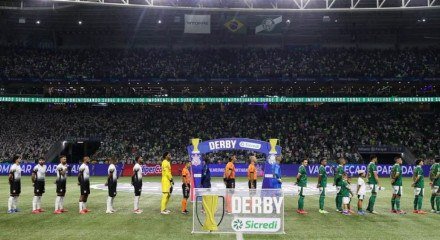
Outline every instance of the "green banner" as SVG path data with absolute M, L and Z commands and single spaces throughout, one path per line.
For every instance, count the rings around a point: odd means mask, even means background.
M 21 103 L 116 103 L 140 103 L 138 104 L 147 103 L 429 103 L 440 102 L 440 97 L 221 97 L 217 98 L 203 97 L 185 97 L 148 98 L 54 98 L 32 97 L 12 97 L 0 96 L 0 102 Z

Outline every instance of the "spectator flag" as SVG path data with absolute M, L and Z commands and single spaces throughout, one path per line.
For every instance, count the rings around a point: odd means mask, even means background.
M 203 34 L 210 34 L 211 32 L 211 16 L 209 15 L 197 15 L 185 14 L 185 18 L 184 33 Z
M 227 19 L 226 23 L 224 23 L 224 27 L 230 31 L 230 32 L 240 34 L 246 34 L 247 30 L 247 28 L 243 20 L 239 18 L 233 17 Z
M 255 34 L 260 34 L 267 33 L 265 34 L 277 33 L 281 32 L 281 27 L 280 23 L 282 22 L 282 16 L 262 16 L 260 19 L 260 24 L 255 27 Z

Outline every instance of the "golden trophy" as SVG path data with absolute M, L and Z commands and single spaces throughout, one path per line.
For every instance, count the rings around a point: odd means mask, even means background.
M 276 147 L 278 140 L 279 139 L 269 139 L 270 147 L 269 155 L 270 154 L 277 154 Z
M 195 138 L 191 139 L 191 141 L 193 146 L 193 150 L 192 152 L 193 154 L 200 153 L 199 148 L 198 150 L 198 146 L 201 141 L 202 140 L 198 138 Z

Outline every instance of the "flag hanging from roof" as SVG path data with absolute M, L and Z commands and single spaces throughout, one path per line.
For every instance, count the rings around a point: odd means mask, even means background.
M 226 22 L 224 23 L 224 27 L 233 33 L 244 34 L 247 32 L 247 28 L 244 20 L 240 18 L 234 17 L 230 17 L 232 18 L 228 18 Z
M 260 19 L 260 24 L 255 27 L 255 34 L 263 34 L 263 33 L 267 34 L 276 33 L 280 33 L 282 29 L 281 28 L 282 16 L 261 16 Z

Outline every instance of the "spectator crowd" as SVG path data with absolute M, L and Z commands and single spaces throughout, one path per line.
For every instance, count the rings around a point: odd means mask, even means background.
M 68 109 L 58 109 L 38 108 L 34 106 L 8 109 L 4 108 L 0 110 L 0 161 L 8 161 L 16 154 L 21 154 L 26 161 L 34 162 L 39 156 L 44 156 L 55 142 L 71 138 L 97 138 L 101 143 L 99 149 L 92 155 L 92 159 L 102 161 L 109 157 L 114 157 L 120 161 L 131 162 L 135 156 L 140 155 L 149 163 L 157 162 L 164 151 L 170 151 L 175 161 L 187 161 L 186 146 L 190 144 L 189 138 L 198 137 L 204 140 L 228 137 L 237 137 L 267 140 L 271 138 L 278 138 L 283 149 L 283 157 L 286 162 L 296 162 L 307 156 L 311 163 L 317 163 L 322 156 L 332 160 L 344 156 L 354 163 L 363 162 L 362 156 L 357 151 L 358 145 L 393 146 L 405 146 L 418 158 L 431 159 L 440 154 L 440 116 L 438 112 L 421 112 L 406 110 L 391 110 L 377 107 L 360 106 L 355 109 L 348 109 L 336 106 L 332 107 L 304 107 L 269 109 L 259 106 L 237 105 L 218 105 L 189 107 L 169 106 L 132 106 L 100 108 L 89 106 L 85 106 Z M 224 161 L 226 157 L 225 153 L 210 154 L 211 161 Z M 246 152 L 237 152 L 240 161 L 247 159 Z
M 176 49 L 102 49 L 54 50 L 6 48 L 0 48 L 0 77 L 7 78 L 40 78 L 55 79 L 78 78 L 223 78 L 311 77 L 440 77 L 440 51 L 436 49 L 404 49 L 400 50 L 390 49 L 324 48 L 259 49 Z

